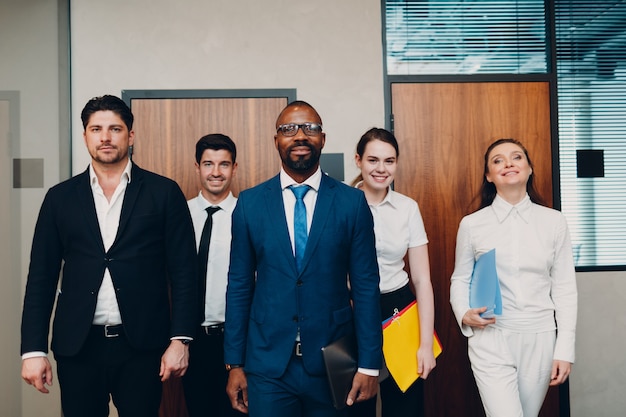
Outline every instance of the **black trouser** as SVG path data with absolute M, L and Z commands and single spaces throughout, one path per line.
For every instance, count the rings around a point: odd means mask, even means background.
M 157 417 L 161 400 L 162 386 L 159 375 L 160 359 L 164 349 L 146 351 L 133 349 L 128 342 L 121 325 L 108 332 L 110 337 L 106 337 L 104 326 L 93 326 L 84 345 L 78 354 L 70 357 L 59 355 L 55 355 L 60 386 L 63 413 L 65 417 L 105 417 L 109 415 L 109 404 L 111 396 L 120 417 Z
M 183 385 L 189 417 L 232 417 L 245 415 L 233 409 L 226 393 L 226 386 L 228 375 L 224 365 L 223 336 L 223 325 L 199 329 L 196 336 L 190 346 L 190 352 L 189 367 L 183 379 Z

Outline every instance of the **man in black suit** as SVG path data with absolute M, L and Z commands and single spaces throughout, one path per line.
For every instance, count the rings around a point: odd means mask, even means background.
M 174 181 L 143 170 L 129 160 L 129 148 L 134 143 L 133 116 L 127 105 L 117 97 L 107 95 L 89 100 L 81 114 L 84 130 L 83 136 L 92 160 L 86 171 L 51 188 L 44 199 L 35 228 L 22 317 L 22 378 L 45 394 L 54 377 L 47 356 L 49 323 L 56 295 L 56 306 L 51 347 L 56 359 L 64 417 L 107 416 L 110 395 L 121 417 L 157 417 L 163 380 L 185 374 L 188 362 L 188 342 L 193 338 L 197 312 L 196 257 L 193 227 L 184 195 Z M 59 287 L 59 274 L 62 265 L 62 279 Z

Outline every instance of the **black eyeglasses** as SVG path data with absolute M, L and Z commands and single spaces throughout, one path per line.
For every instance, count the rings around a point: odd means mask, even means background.
M 322 132 L 322 125 L 315 123 L 310 123 L 306 122 L 308 123 L 298 124 L 292 123 L 279 125 L 276 131 L 287 137 L 295 136 L 300 128 L 303 132 L 306 136 L 319 136 Z

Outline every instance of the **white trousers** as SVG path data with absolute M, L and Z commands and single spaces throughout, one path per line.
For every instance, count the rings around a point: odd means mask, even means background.
M 487 417 L 537 417 L 542 405 L 549 386 L 556 335 L 555 331 L 538 333 L 518 333 L 488 326 L 484 329 L 474 329 L 474 334 L 468 340 L 468 352 L 473 372 Z

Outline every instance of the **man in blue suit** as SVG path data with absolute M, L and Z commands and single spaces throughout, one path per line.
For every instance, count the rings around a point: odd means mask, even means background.
M 225 360 L 229 375 L 227 391 L 235 408 L 254 417 L 320 417 L 345 415 L 333 407 L 321 351 L 322 347 L 354 331 L 358 347 L 358 368 L 347 401 L 348 405 L 371 398 L 377 391 L 377 375 L 382 362 L 381 345 L 382 341 L 379 307 L 379 281 L 372 216 L 362 192 L 334 180 L 321 172 L 318 161 L 325 142 L 321 117 L 309 103 L 298 101 L 289 104 L 280 114 L 276 123 L 275 145 L 282 159 L 282 169 L 276 177 L 240 194 L 233 216 L 231 257 L 227 295 L 225 338 Z M 297 188 L 307 189 L 300 198 Z

